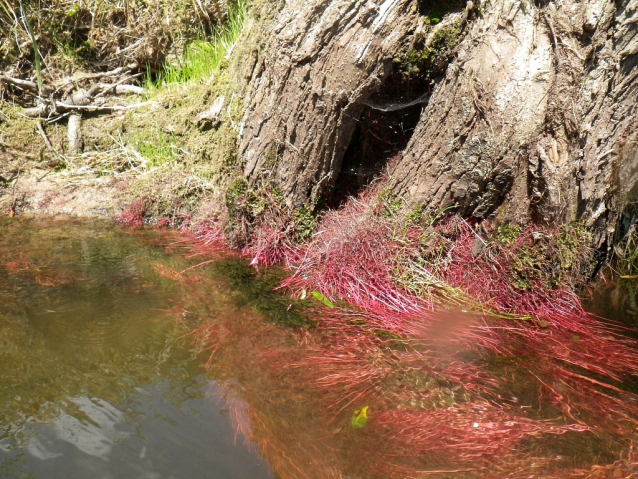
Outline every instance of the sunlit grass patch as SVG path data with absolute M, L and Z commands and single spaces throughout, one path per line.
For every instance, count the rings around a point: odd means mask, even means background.
M 154 76 L 148 69 L 146 79 L 146 88 L 152 93 L 169 85 L 180 84 L 204 79 L 210 76 L 221 67 L 223 63 L 231 54 L 242 30 L 246 13 L 246 0 L 237 0 L 229 3 L 228 19 L 218 30 L 214 32 L 210 40 L 198 40 L 187 44 L 181 57 L 173 62 L 166 62 L 161 72 Z
M 163 165 L 171 162 L 185 155 L 185 151 L 177 145 L 171 135 L 158 130 L 154 130 L 149 137 L 137 137 L 133 142 L 135 151 L 147 161 L 146 168 L 151 168 Z

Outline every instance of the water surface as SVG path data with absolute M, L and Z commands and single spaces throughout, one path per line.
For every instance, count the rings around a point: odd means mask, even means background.
M 271 291 L 277 284 L 277 270 L 255 271 L 233 254 L 208 252 L 205 256 L 173 234 L 146 230 L 129 230 L 101 221 L 15 218 L 0 224 L 0 478 L 191 478 L 370 479 L 440 477 L 457 479 L 507 477 L 606 477 L 600 474 L 622 474 L 638 463 L 636 443 L 638 404 L 630 374 L 618 374 L 611 389 L 597 385 L 609 379 L 571 362 L 589 348 L 607 348 L 606 339 L 573 334 L 509 319 L 483 317 L 460 308 L 430 314 L 408 340 L 383 329 L 377 320 L 354 311 L 334 312 L 311 298 L 302 301 Z M 618 318 L 637 303 L 632 294 L 614 289 L 598 292 L 589 307 L 600 314 Z M 553 359 L 550 339 L 558 337 L 572 353 Z M 608 349 L 610 354 L 630 352 L 634 344 L 620 344 L 624 350 Z M 535 346 L 528 349 L 523 327 L 527 328 Z
M 0 478 L 202 478 L 207 477 L 270 478 L 274 474 L 255 448 L 238 441 L 225 404 L 227 391 L 205 371 L 202 360 L 195 355 L 183 321 L 193 320 L 188 313 L 172 309 L 183 293 L 181 287 L 156 272 L 158 265 L 189 266 L 185 261 L 166 255 L 161 249 L 143 242 L 145 233 L 125 234 L 109 223 L 24 219 L 0 226 Z M 212 301 L 221 292 L 209 288 L 207 294 Z M 222 300 L 216 314 L 223 314 Z

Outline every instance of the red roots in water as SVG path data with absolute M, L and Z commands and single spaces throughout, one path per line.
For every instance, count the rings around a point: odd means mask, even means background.
M 165 217 L 161 217 L 163 218 L 159 218 L 157 222 L 157 227 L 160 228 L 166 228 L 170 226 L 170 219 Z
M 27 265 L 22 262 L 18 261 L 10 261 L 12 262 L 5 263 L 5 267 L 11 270 L 16 270 L 24 268 Z
M 469 404 L 420 412 L 404 410 L 396 410 L 380 414 L 374 426 L 385 429 L 395 442 L 403 442 L 406 448 L 411 447 L 415 448 L 421 453 L 435 453 L 441 464 L 460 464 L 467 463 L 475 465 L 487 460 L 491 461 L 495 457 L 509 453 L 522 441 L 549 435 L 560 435 L 570 432 L 581 432 L 590 430 L 587 426 L 577 425 L 554 425 L 550 422 L 518 417 L 514 420 L 513 416 L 502 409 L 498 409 L 485 402 Z
M 299 367 L 316 370 L 315 385 L 325 391 L 341 391 L 334 410 L 345 410 L 388 399 L 388 382 L 397 370 L 418 370 L 454 391 L 455 406 L 415 411 L 407 397 L 394 397 L 394 404 L 403 404 L 405 409 L 391 409 L 375 419 L 378 426 L 394 432 L 394 440 L 403 444 L 402 455 L 412 451 L 448 452 L 451 458 L 494 460 L 524 439 L 597 430 L 629 439 L 638 425 L 638 396 L 619 387 L 628 376 L 638 373 L 638 342 L 625 338 L 619 329 L 584 312 L 570 284 L 558 280 L 550 286 L 543 275 L 531 275 L 524 287 L 514 283 L 519 252 L 533 248 L 539 237 L 548 237 L 553 233 L 530 226 L 508 247 L 479 236 L 476 226 L 458 217 L 448 217 L 429 227 L 412 226 L 403 229 L 392 219 L 378 215 L 372 202 L 372 192 L 325 216 L 311 241 L 299 249 L 288 243 L 280 228 L 274 227 L 259 232 L 252 264 L 285 263 L 295 272 L 282 283 L 297 296 L 316 291 L 333 300 L 343 300 L 360 308 L 365 328 L 393 332 L 411 340 L 405 351 L 391 354 L 397 361 L 379 357 L 379 343 L 354 332 L 348 324 L 350 312 L 324 319 L 320 328 L 341 332 L 343 341 L 315 349 Z M 541 404 L 550 404 L 552 421 L 523 416 L 524 409 L 509 407 L 519 398 L 503 399 L 499 389 L 524 377 L 533 385 L 529 407 L 542 408 Z M 473 320 L 464 322 L 441 338 L 437 332 L 455 313 L 434 313 L 433 304 L 452 305 L 460 296 L 478 312 Z M 414 279 L 428 284 L 429 297 L 417 297 L 398 279 L 411 266 L 419 275 Z M 517 367 L 500 368 L 507 376 L 496 379 L 496 371 L 480 366 L 480 361 L 497 361 L 501 358 L 517 358 Z M 440 389 L 422 391 L 417 404 L 436 404 Z M 440 341 L 457 345 L 456 353 L 435 352 Z M 460 359 L 471 351 L 482 359 L 478 362 Z M 412 258 L 414 265 L 406 265 L 403 258 Z M 490 233 L 488 223 L 482 229 Z
M 252 258 L 251 265 L 256 266 L 262 265 L 267 267 L 277 264 L 285 264 L 289 265 L 293 258 L 297 258 L 298 247 L 292 241 L 281 223 L 263 224 L 256 229 L 248 246 L 243 251 L 244 255 Z
M 146 211 L 146 207 L 144 203 L 144 200 L 140 198 L 127 207 L 117 219 L 120 222 L 133 227 L 142 227 L 144 223 L 144 218 Z
M 615 443 L 630 452 L 611 469 L 604 466 L 580 471 L 572 467 L 573 477 L 605 477 L 600 471 L 630 470 L 636 463 L 635 431 L 638 426 L 638 395 L 624 389 L 621 383 L 638 373 L 638 342 L 624 337 L 619 328 L 585 313 L 571 287 L 559 278 L 550 285 L 543 274 L 525 276 L 526 283 L 517 285 L 513 279 L 520 275 L 520 252 L 534 247 L 540 233 L 531 225 L 508 246 L 488 240 L 489 224 L 479 226 L 457 217 L 447 217 L 429 226 L 402 226 L 390 216 L 380 215 L 371 192 L 325 215 L 312 238 L 303 246 L 296 245 L 287 220 L 274 214 L 257 226 L 251 241 L 243 251 L 255 266 L 281 263 L 294 272 L 281 285 L 300 297 L 316 292 L 334 301 L 341 300 L 359 309 L 322 309 L 316 331 L 303 338 L 292 362 L 290 346 L 270 348 L 260 359 L 272 369 L 301 375 L 300 382 L 317 392 L 315 396 L 335 421 L 348 421 L 355 410 L 370 406 L 367 430 L 384 438 L 386 449 L 377 461 L 382 477 L 415 477 L 448 472 L 487 471 L 487 477 L 522 477 L 545 460 L 538 457 L 540 439 L 560 440 L 581 435 Z M 231 336 L 223 326 L 211 326 L 195 335 L 211 362 Z M 194 229 L 201 252 L 219 249 L 224 237 L 222 228 L 208 224 Z M 178 281 L 184 274 L 157 269 L 157 273 Z M 425 460 L 429 469 L 418 472 Z M 543 477 L 554 477 L 551 467 Z M 307 477 L 298 471 L 289 477 Z M 542 270 L 547 265 L 531 265 Z

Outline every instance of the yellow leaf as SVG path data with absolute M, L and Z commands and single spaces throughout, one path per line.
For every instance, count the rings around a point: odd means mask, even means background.
M 367 412 L 369 408 L 367 405 L 360 410 L 355 411 L 351 419 L 351 424 L 353 428 L 357 429 L 361 429 L 366 425 L 368 417 L 367 416 Z

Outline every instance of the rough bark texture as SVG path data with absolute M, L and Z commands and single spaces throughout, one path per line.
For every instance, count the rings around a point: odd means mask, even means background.
M 391 190 L 411 207 L 419 203 L 436 211 L 453 204 L 461 214 L 500 220 L 559 222 L 581 219 L 594 234 L 599 246 L 611 237 L 621 211 L 638 180 L 636 111 L 638 44 L 638 0 L 486 0 L 473 5 L 478 14 L 469 24 L 443 78 L 436 86 L 409 143 L 391 175 Z M 315 198 L 319 192 L 329 193 L 337 180 L 346 148 L 366 100 L 381 87 L 392 59 L 408 49 L 421 22 L 415 10 L 417 2 L 406 0 L 310 0 L 287 4 L 274 31 L 268 54 L 254 74 L 241 150 L 248 179 L 255 183 L 266 179 L 279 187 L 290 205 Z
M 289 2 L 272 32 L 272 40 L 253 77 L 252 90 L 249 94 L 248 109 L 240 151 L 245 163 L 245 175 L 253 184 L 265 181 L 275 183 L 290 204 L 316 200 L 320 194 L 330 190 L 337 180 L 342 160 L 366 99 L 381 87 L 384 79 L 391 71 L 392 59 L 406 52 L 419 25 L 416 3 L 412 0 L 306 0 Z
M 460 213 L 481 217 L 494 216 L 522 221 L 530 218 L 548 223 L 581 219 L 596 235 L 599 245 L 612 233 L 627 194 L 637 183 L 636 78 L 638 1 L 630 0 L 618 5 L 612 1 L 549 1 L 540 6 L 527 1 L 494 0 L 483 4 L 482 16 L 474 22 L 444 80 L 437 87 L 406 150 L 393 175 L 393 190 L 413 204 L 420 202 L 435 210 L 457 203 Z

